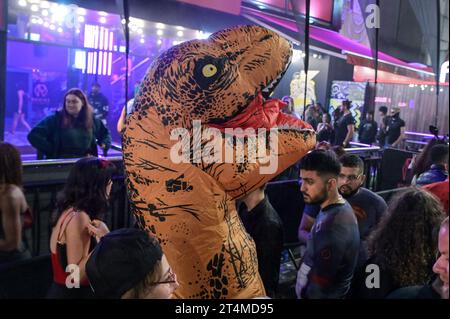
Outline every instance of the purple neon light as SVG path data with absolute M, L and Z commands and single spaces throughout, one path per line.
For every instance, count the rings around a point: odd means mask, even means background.
M 108 54 L 109 53 L 105 52 L 103 54 L 103 63 L 102 72 L 101 70 L 102 74 L 103 75 L 107 75 L 107 68 L 108 64 L 107 66 L 108 60 Z
M 111 76 L 109 75 L 111 75 L 112 67 L 112 54 L 110 51 L 108 54 L 108 73 L 107 75 Z
M 99 42 L 99 50 L 103 50 L 104 38 L 104 28 L 102 27 L 100 27 L 99 32 L 99 39 L 98 44 Z
M 99 50 L 99 51 L 88 52 L 87 59 L 87 74 L 111 75 L 112 63 L 112 54 L 105 51 L 112 51 L 114 43 L 114 33 L 106 28 L 101 26 L 91 25 L 85 25 L 85 32 L 84 47 L 92 49 Z
M 97 74 L 102 75 L 102 71 L 103 55 L 103 51 L 99 51 L 98 67 Z
M 93 52 L 93 73 L 96 73 L 97 67 L 97 52 Z
M 105 75 L 107 75 L 108 58 L 108 53 L 106 52 L 104 52 L 103 57 L 104 58 L 103 65 L 103 70 L 102 74 Z
M 93 34 L 94 40 L 93 47 L 94 49 L 98 49 L 99 32 L 99 28 L 98 26 L 94 26 Z
M 109 33 L 108 29 L 105 28 L 104 31 L 104 50 L 108 50 L 109 40 L 108 42 Z
M 405 134 L 410 135 L 422 137 L 427 138 L 434 138 L 435 136 L 431 134 L 416 132 L 405 131 Z M 439 138 L 444 138 L 444 136 L 442 135 L 440 135 Z
M 92 73 L 92 52 L 88 52 L 88 56 L 87 69 L 87 73 L 90 74 Z
M 109 51 L 112 51 L 113 49 L 113 38 L 114 34 L 111 30 L 109 40 Z

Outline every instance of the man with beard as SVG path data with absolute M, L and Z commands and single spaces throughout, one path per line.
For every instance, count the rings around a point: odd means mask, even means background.
M 340 194 L 346 199 L 351 206 L 357 219 L 360 236 L 360 245 L 357 265 L 355 271 L 354 282 L 361 280 L 361 277 L 366 275 L 364 268 L 368 255 L 366 241 L 371 232 L 378 224 L 387 211 L 387 206 L 385 201 L 382 197 L 363 187 L 366 177 L 364 174 L 364 163 L 359 156 L 352 154 L 346 154 L 340 157 L 341 169 L 338 179 L 338 186 Z M 355 297 L 352 288 L 346 297 L 350 298 Z
M 385 200 L 380 196 L 361 186 L 364 184 L 366 177 L 364 174 L 364 164 L 362 160 L 359 156 L 352 154 L 346 154 L 340 157 L 341 169 L 338 179 L 338 186 L 339 192 L 349 203 L 352 207 L 358 222 L 359 229 L 361 240 L 365 240 L 370 233 L 377 225 L 386 211 L 387 207 Z
M 337 181 L 341 169 L 339 161 L 333 152 L 327 151 L 315 150 L 305 156 L 301 161 L 301 166 L 300 176 L 302 181 L 301 190 L 306 204 L 320 204 L 320 211 L 316 219 L 307 242 L 306 252 L 297 276 L 296 293 L 299 298 L 316 299 L 333 299 L 344 298 L 349 290 L 357 261 L 360 242 L 357 221 L 351 207 L 338 192 Z
M 346 154 L 340 157 L 341 169 L 338 179 L 338 188 L 339 192 L 348 202 L 351 206 L 357 219 L 361 240 L 365 241 L 369 234 L 377 225 L 386 211 L 387 207 L 386 203 L 382 197 L 363 187 L 366 177 L 364 174 L 364 164 L 362 160 L 359 156 L 352 154 Z M 309 222 L 308 225 L 312 225 L 320 209 L 317 205 L 306 205 L 304 213 Z M 301 229 L 306 235 L 310 229 Z M 364 261 L 364 255 L 360 256 L 361 261 Z M 300 236 L 303 240 L 307 235 Z

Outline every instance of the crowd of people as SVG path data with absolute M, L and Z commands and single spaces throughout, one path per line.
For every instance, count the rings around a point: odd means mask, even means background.
M 331 112 L 326 112 L 321 103 L 313 103 L 308 105 L 304 115 L 297 113 L 294 108 L 292 97 L 286 96 L 282 99 L 287 105 L 283 111 L 306 121 L 316 130 L 318 142 L 327 142 L 334 146 L 350 147 L 350 142 L 354 141 L 368 145 L 377 145 L 381 147 L 402 148 L 405 137 L 405 121 L 400 118 L 400 108 L 394 106 L 390 110 L 390 115 L 387 115 L 388 109 L 385 105 L 378 108 L 380 123 L 376 123 L 374 111 L 366 110 L 364 116 L 358 126 L 353 112 L 352 114 L 352 101 L 347 100 L 343 100 L 340 106 Z
M 298 231 L 298 240 L 303 247 L 295 287 L 296 296 L 301 299 L 382 298 L 448 298 L 448 143 L 434 138 L 412 162 L 409 171 L 411 186 L 388 203 L 383 198 L 363 186 L 366 180 L 364 162 L 358 155 L 346 153 L 345 149 L 354 138 L 356 121 L 350 110 L 351 101 L 344 101 L 331 118 L 318 102 L 306 109 L 305 118 L 317 132 L 317 146 L 297 164 L 297 177 L 300 182 L 299 194 L 305 204 Z M 137 228 L 129 228 L 110 231 L 105 222 L 111 190 L 117 169 L 111 162 L 98 157 L 97 146 L 107 151 L 112 141 L 104 120 L 108 110 L 106 102 L 94 91 L 87 97 L 80 89 L 70 89 L 64 97 L 64 107 L 56 113 L 46 118 L 33 128 L 28 136 L 30 142 L 44 158 L 81 158 L 73 166 L 64 187 L 59 194 L 51 223 L 50 249 L 53 274 L 53 283 L 48 293 L 48 298 L 170 298 L 179 285 L 158 241 L 146 232 Z M 276 298 L 284 239 L 282 220 L 270 202 L 263 186 L 237 201 L 238 213 L 244 227 L 255 242 L 259 271 L 268 297 Z M 22 166 L 19 153 L 13 145 L 1 142 L 0 148 L 0 264 L 23 260 L 32 257 L 23 240 L 23 218 L 29 210 L 22 186 Z M 366 144 L 377 144 L 388 147 L 399 147 L 404 137 L 405 122 L 400 118 L 398 108 L 392 107 L 389 117 L 387 107 L 379 107 L 380 123 L 375 122 L 373 112 L 367 112 L 358 130 L 359 142 Z M 70 274 L 66 268 L 74 264 L 79 270 L 79 289 L 72 289 L 66 284 Z M 374 288 L 367 285 L 367 269 L 374 266 L 380 271 Z M 292 99 L 287 96 L 285 112 L 299 118 L 303 116 L 294 112 Z M 104 106 L 96 113 L 91 105 L 96 103 Z M 124 107 L 120 130 L 128 112 Z

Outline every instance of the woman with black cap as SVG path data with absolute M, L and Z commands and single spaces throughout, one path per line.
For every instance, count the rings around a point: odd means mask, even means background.
M 86 264 L 86 273 L 95 296 L 99 298 L 128 299 L 169 299 L 179 285 L 176 278 L 157 240 L 151 237 L 143 230 L 130 228 L 113 231 L 102 237 L 100 241 L 91 254 Z

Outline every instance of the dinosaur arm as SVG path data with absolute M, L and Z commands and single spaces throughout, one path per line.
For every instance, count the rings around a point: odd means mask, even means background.
M 230 139 L 225 136 L 218 137 L 216 133 L 213 143 L 211 139 L 202 145 L 202 158 L 200 168 L 215 179 L 233 199 L 241 197 L 266 183 L 289 167 L 294 164 L 315 145 L 315 135 L 313 131 L 308 129 L 303 130 L 286 129 L 270 130 L 269 139 L 264 142 L 262 138 L 253 140 L 246 138 L 238 138 Z M 215 147 L 222 150 L 221 156 L 214 158 L 206 156 L 209 154 L 215 154 L 211 149 Z M 261 141 L 263 145 L 257 143 Z M 242 157 L 238 157 L 240 153 Z

